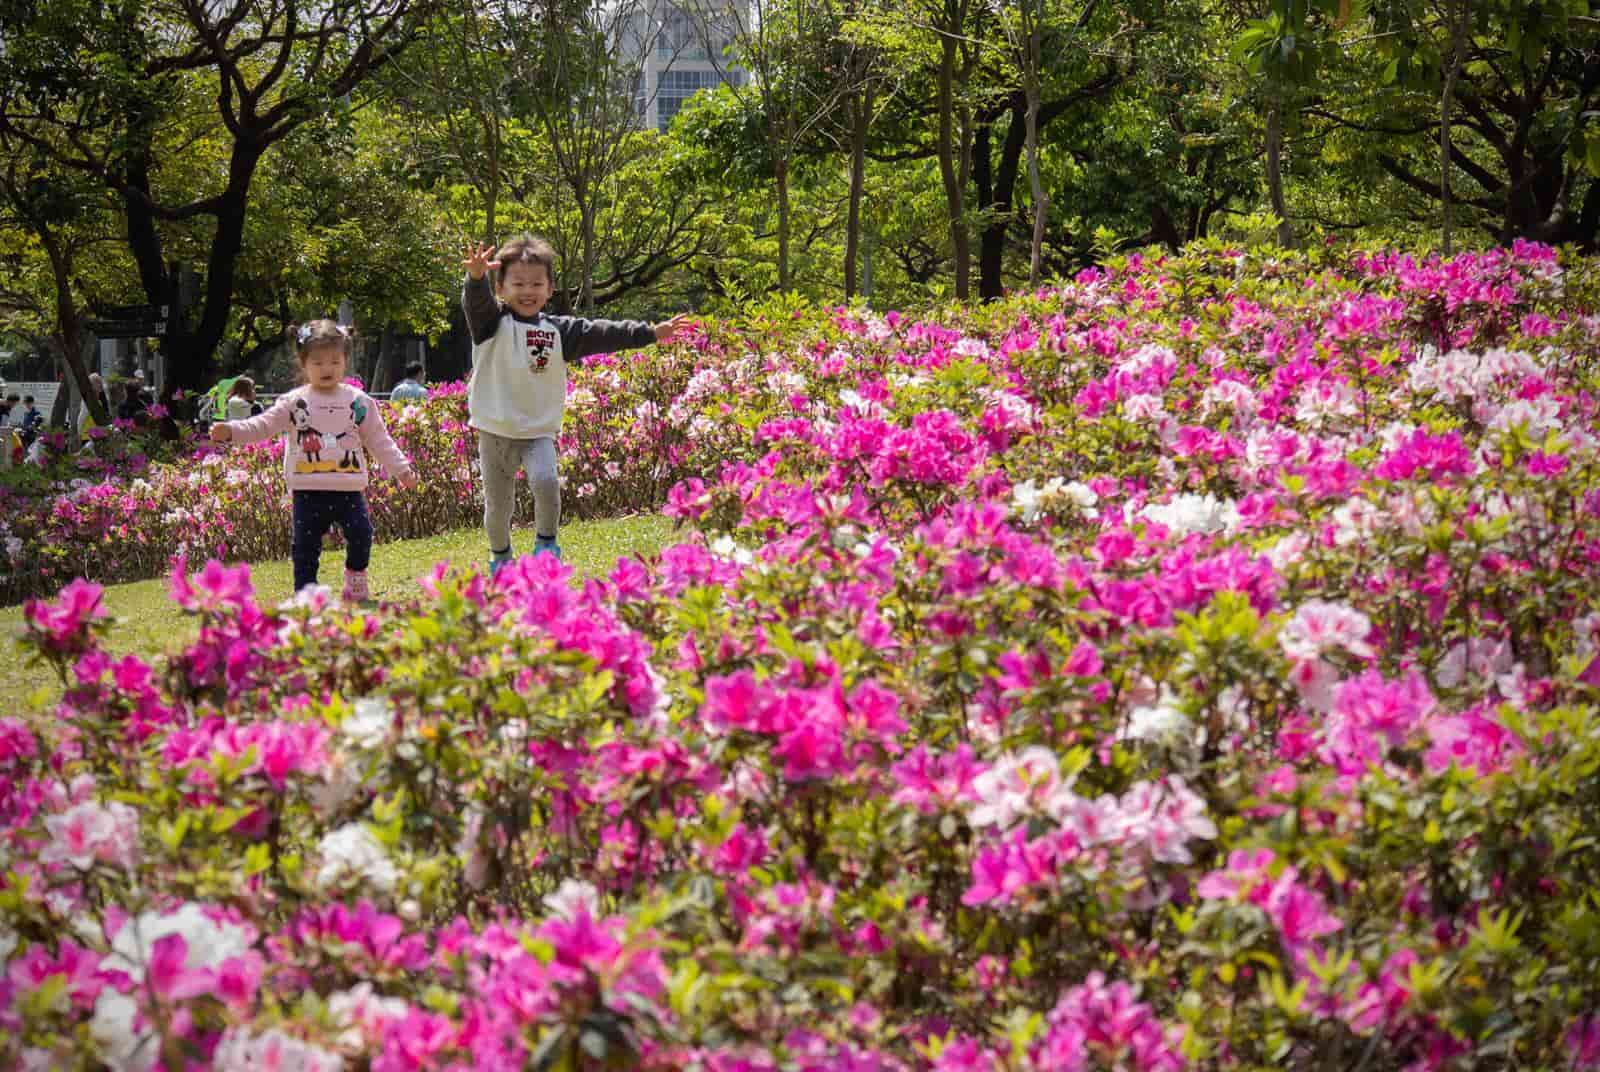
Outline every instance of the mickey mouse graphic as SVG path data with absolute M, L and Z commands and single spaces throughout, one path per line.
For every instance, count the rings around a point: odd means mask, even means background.
M 528 327 L 525 332 L 525 341 L 529 362 L 530 372 L 541 373 L 548 369 L 551 347 L 551 333 L 545 328 Z
M 343 453 L 338 464 L 338 469 L 354 472 L 360 471 L 361 465 L 359 456 L 360 444 L 360 436 L 359 429 L 365 418 L 367 412 L 365 403 L 358 397 L 351 402 L 351 427 L 335 436 L 335 443 Z
M 290 413 L 290 421 L 293 428 L 298 448 L 308 462 L 317 463 L 321 461 L 322 440 L 321 433 L 310 424 L 309 407 L 304 399 L 298 399 Z

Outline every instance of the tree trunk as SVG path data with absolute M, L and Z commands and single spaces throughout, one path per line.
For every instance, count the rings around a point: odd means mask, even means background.
M 1453 254 L 1452 199 L 1450 180 L 1451 134 L 1451 116 L 1455 87 L 1460 69 L 1465 37 L 1471 19 L 1471 0 L 1447 0 L 1445 9 L 1450 35 L 1448 58 L 1442 84 L 1440 111 L 1440 185 L 1442 220 L 1442 251 L 1447 257 Z M 1461 7 L 1459 18 L 1455 8 L 1457 2 Z
M 874 285 L 873 262 L 873 234 L 869 232 L 863 236 L 862 249 L 862 292 L 864 298 L 870 306 L 873 293 Z
M 388 392 L 399 379 L 397 373 L 401 364 L 399 356 L 403 351 L 403 346 L 396 337 L 392 327 L 386 326 L 381 333 L 378 345 L 378 352 L 370 385 L 371 392 L 380 393 Z
M 129 155 L 125 174 L 126 184 L 122 197 L 130 249 L 140 274 L 148 303 L 159 305 L 165 302 L 170 284 L 165 268 L 161 242 L 147 198 L 150 194 L 149 150 L 147 146 Z
M 176 343 L 171 353 L 168 368 L 169 383 L 187 390 L 205 390 L 212 368 L 212 359 L 225 334 L 230 315 L 238 257 L 242 249 L 250 183 L 263 149 L 250 142 L 236 141 L 230 163 L 229 182 L 219 201 L 217 212 L 217 228 L 208 256 L 205 298 L 199 323 L 191 335 L 168 339 Z
M 1010 117 L 998 167 L 993 173 L 992 180 L 986 176 L 978 178 L 980 197 L 990 217 L 981 235 L 979 258 L 979 294 L 983 299 L 998 299 L 1004 297 L 1003 258 L 1014 214 L 1017 180 L 1022 166 L 1026 141 L 1025 132 L 1026 103 L 1023 95 L 1014 93 L 1009 103 Z M 980 137 L 982 143 L 974 152 L 974 174 L 991 163 L 987 137 Z M 988 127 L 980 127 L 980 132 L 987 132 Z
M 580 200 L 581 252 L 580 308 L 585 316 L 591 316 L 594 308 L 594 294 L 593 279 L 595 259 L 595 216 L 598 209 L 586 197 Z
M 1266 118 L 1266 141 L 1267 175 L 1271 209 L 1279 221 L 1277 229 L 1277 240 L 1279 245 L 1285 248 L 1292 248 L 1294 244 L 1293 228 L 1289 220 L 1283 190 L 1281 156 L 1282 131 L 1281 122 L 1281 100 L 1278 89 L 1273 88 Z
M 962 194 L 961 212 L 965 213 L 965 192 L 968 188 L 972 178 L 974 155 L 975 126 L 971 108 L 963 106 L 959 113 L 959 150 L 957 158 L 958 171 L 957 188 Z M 958 295 L 964 300 L 970 297 L 972 266 L 972 232 L 963 219 L 956 248 L 956 283 Z
M 955 264 L 955 289 L 957 298 L 963 300 L 968 297 L 970 248 L 964 219 L 963 184 L 957 173 L 954 104 L 954 83 L 957 42 L 951 32 L 942 34 L 937 96 L 938 118 L 938 150 L 939 166 L 946 197 L 948 222 Z
M 972 185 L 984 222 L 978 234 L 978 270 L 980 299 L 989 300 L 1000 297 L 1003 291 L 1002 278 L 1003 260 L 1009 211 L 1009 199 L 1003 183 L 997 183 L 993 174 L 992 141 L 993 123 L 986 117 L 975 126 L 971 158 Z
M 499 146 L 498 138 L 491 138 L 488 148 L 485 187 L 485 235 L 488 242 L 498 244 L 497 227 L 497 209 L 498 193 L 500 185 Z
M 789 160 L 780 147 L 774 146 L 778 153 L 774 162 L 778 223 L 777 228 L 779 247 L 778 253 L 779 291 L 787 291 L 791 288 L 790 273 L 790 203 L 788 182 Z
M 56 289 L 57 336 L 66 368 L 77 388 L 79 396 L 88 401 L 90 412 L 97 424 L 103 427 L 110 425 L 110 419 L 97 392 L 91 390 L 88 371 L 83 358 L 81 324 L 71 289 L 71 266 L 69 257 L 53 233 L 42 226 L 35 229 L 50 261 Z
M 1031 196 L 1033 205 L 1033 225 L 1030 246 L 1029 285 L 1035 289 L 1040 283 L 1042 272 L 1042 249 L 1049 208 L 1048 196 L 1043 186 L 1039 163 L 1038 126 L 1041 92 L 1040 80 L 1042 23 L 1044 15 L 1044 0 L 1039 0 L 1039 12 L 1028 29 L 1027 48 L 1028 64 L 1024 79 L 1024 90 L 1026 98 L 1025 129 L 1025 145 Z
M 845 257 L 845 298 L 847 302 L 855 297 L 857 289 L 857 263 L 860 245 L 861 211 L 864 189 L 865 151 L 871 104 L 871 88 L 855 93 L 852 102 L 851 157 Z

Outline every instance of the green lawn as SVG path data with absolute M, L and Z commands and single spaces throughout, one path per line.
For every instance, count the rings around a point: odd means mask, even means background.
M 107 588 L 104 601 L 114 621 L 108 646 L 117 654 L 132 652 L 147 656 L 163 653 L 193 637 L 197 626 L 168 600 L 168 580 L 160 578 Z M 379 600 L 397 599 L 414 592 L 417 578 L 427 574 L 438 561 L 481 562 L 488 558 L 482 530 L 474 528 L 430 538 L 375 545 L 368 573 L 373 596 Z M 617 558 L 637 551 L 652 552 L 671 539 L 672 521 L 659 515 L 642 515 L 628 518 L 570 523 L 560 530 L 563 557 L 579 577 L 607 572 Z M 14 647 L 0 674 L 0 716 L 36 706 L 31 699 L 53 700 L 60 691 L 53 677 L 45 668 L 24 666 L 19 648 Z M 251 574 L 258 601 L 274 605 L 291 594 L 292 570 L 287 559 L 252 564 Z M 323 554 L 319 579 L 337 591 L 342 581 L 343 549 Z M 0 608 L 0 632 L 9 637 L 19 634 L 23 623 L 21 606 Z M 515 532 L 513 546 L 521 553 L 531 548 L 533 533 L 528 530 Z

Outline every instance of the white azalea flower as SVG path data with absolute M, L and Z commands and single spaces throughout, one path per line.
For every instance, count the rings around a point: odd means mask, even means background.
M 568 921 L 574 920 L 581 908 L 592 920 L 600 916 L 599 892 L 592 884 L 577 879 L 567 879 L 561 883 L 557 890 L 544 898 L 543 905 L 548 913 Z
M 324 890 L 334 889 L 352 879 L 362 882 L 383 893 L 391 893 L 400 875 L 383 846 L 364 823 L 350 823 L 326 835 L 318 846 L 322 863 L 315 880 L 318 887 Z
M 1146 505 L 1137 515 L 1162 525 L 1178 536 L 1194 533 L 1211 533 L 1229 531 L 1238 526 L 1239 516 L 1235 503 L 1230 500 L 1220 500 L 1210 494 L 1200 495 L 1186 493 L 1175 496 L 1169 503 Z
M 356 748 L 366 750 L 377 750 L 387 741 L 393 729 L 394 711 L 387 699 L 367 697 L 356 700 L 352 712 L 339 726 L 339 733 Z

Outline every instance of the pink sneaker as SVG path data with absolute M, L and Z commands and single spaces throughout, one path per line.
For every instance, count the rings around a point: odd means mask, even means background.
M 367 573 L 363 571 L 353 571 L 346 568 L 343 592 L 341 597 L 343 602 L 349 604 L 356 604 L 368 602 L 370 598 Z

